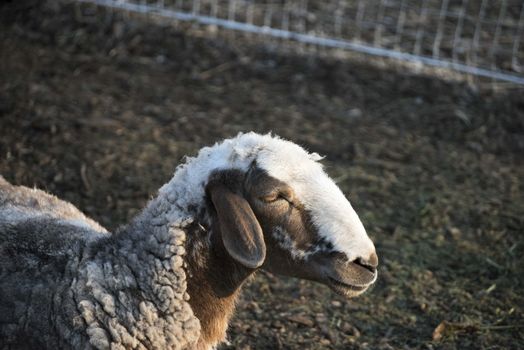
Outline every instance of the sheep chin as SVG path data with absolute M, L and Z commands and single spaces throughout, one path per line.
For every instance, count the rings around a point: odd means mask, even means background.
M 347 284 L 331 278 L 330 277 L 326 284 L 327 284 L 329 288 L 339 295 L 340 295 L 349 299 L 350 298 L 356 297 L 364 293 L 373 283 L 363 286 L 356 286 Z

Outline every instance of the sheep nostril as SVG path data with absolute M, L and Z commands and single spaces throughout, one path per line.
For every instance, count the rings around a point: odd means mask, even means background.
M 378 258 L 376 254 L 377 253 L 372 253 L 368 259 L 365 259 L 361 257 L 353 261 L 356 264 L 367 269 L 368 270 L 373 273 L 375 273 L 377 269 L 378 263 Z
M 370 256 L 366 262 L 368 265 L 374 267 L 376 269 L 378 265 L 378 257 L 376 253 L 374 251 Z

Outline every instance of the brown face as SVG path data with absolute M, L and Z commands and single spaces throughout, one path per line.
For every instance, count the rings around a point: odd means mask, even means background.
M 327 285 L 336 292 L 347 297 L 356 296 L 366 290 L 375 280 L 378 261 L 376 254 L 365 260 L 348 261 L 345 254 L 336 251 L 331 243 L 320 235 L 312 222 L 308 212 L 301 203 L 290 186 L 270 176 L 263 170 L 253 165 L 245 175 L 235 171 L 227 171 L 216 174 L 208 187 L 217 188 L 213 201 L 218 213 L 224 245 L 232 257 L 251 268 L 261 267 L 271 272 L 320 282 Z M 231 204 L 220 204 L 228 190 L 245 200 L 237 199 Z M 233 238 L 228 232 L 239 229 Z M 250 258 L 249 254 L 255 255 L 254 259 Z M 247 249 L 248 255 L 243 254 Z M 239 181 L 242 185 L 238 186 Z
M 320 236 L 311 219 L 309 214 L 294 193 L 293 189 L 285 183 L 271 177 L 259 168 L 253 167 L 247 174 L 245 184 L 245 195 L 253 210 L 262 228 L 267 248 L 266 257 L 263 268 L 275 273 L 317 281 L 330 286 L 335 292 L 347 296 L 354 296 L 364 291 L 375 281 L 378 260 L 375 254 L 368 262 L 359 260 L 351 262 L 346 260 L 345 255 L 334 250 L 332 244 Z

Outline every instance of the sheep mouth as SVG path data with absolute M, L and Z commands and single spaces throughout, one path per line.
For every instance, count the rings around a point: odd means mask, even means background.
M 361 294 L 369 288 L 372 283 L 365 285 L 354 285 L 346 283 L 332 277 L 328 277 L 328 281 L 327 285 L 335 292 L 340 295 L 347 297 L 353 297 Z

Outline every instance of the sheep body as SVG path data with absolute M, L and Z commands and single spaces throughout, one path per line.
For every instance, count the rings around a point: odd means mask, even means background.
M 183 267 L 185 232 L 175 223 L 169 226 L 152 227 L 144 224 L 148 220 L 147 213 L 134 221 L 125 229 L 112 235 L 93 221 L 87 218 L 73 206 L 42 191 L 11 185 L 0 178 L 0 321 L 0 348 L 35 349 L 77 348 L 82 349 L 181 349 L 194 347 L 199 337 L 200 326 L 187 301 L 185 272 Z
M 319 155 L 309 153 L 294 143 L 269 135 L 247 133 L 203 149 L 193 158 L 189 158 L 177 168 L 173 177 L 130 223 L 112 234 L 85 216 L 73 206 L 41 191 L 11 185 L 0 177 L 0 341 L 0 348 L 184 349 L 210 349 L 225 339 L 226 329 L 242 284 L 258 268 L 324 283 L 338 293 L 349 297 L 361 294 L 376 280 L 377 259 L 374 247 L 357 215 L 341 191 L 323 170 Z M 276 193 L 278 201 L 264 201 L 266 195 Z M 292 202 L 281 196 L 285 193 L 294 195 Z

